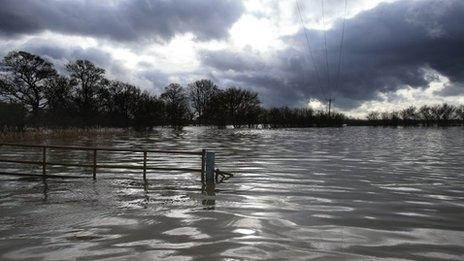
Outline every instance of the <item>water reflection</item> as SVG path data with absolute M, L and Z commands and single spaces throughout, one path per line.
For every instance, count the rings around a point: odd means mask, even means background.
M 47 180 L 46 178 L 42 178 L 43 190 L 43 200 L 45 203 L 48 199 L 48 194 L 49 190 Z
M 205 210 L 214 210 L 215 208 L 215 197 L 216 193 L 215 188 L 215 184 L 213 183 L 211 184 L 203 184 L 202 187 L 202 194 L 205 196 L 203 200 L 202 201 L 202 205 L 203 205 Z
M 147 180 L 146 179 L 143 183 L 144 197 L 144 199 L 141 204 L 144 209 L 145 207 L 145 210 L 148 206 L 150 201 L 149 190 L 149 184 Z
M 96 143 L 89 138 L 70 140 L 51 140 L 46 142 L 59 145 L 141 147 L 151 149 L 177 149 L 194 150 L 205 147 L 216 152 L 220 170 L 234 170 L 235 177 L 213 187 L 201 187 L 199 174 L 150 172 L 145 183 L 141 171 L 105 170 L 99 172 L 97 181 L 86 180 L 23 179 L 0 177 L 0 260 L 19 259 L 157 259 L 338 259 L 342 260 L 389 259 L 436 259 L 461 260 L 464 252 L 464 163 L 464 136 L 461 128 L 436 129 L 432 128 L 360 128 L 277 130 L 218 130 L 206 128 L 187 128 L 181 131 L 159 129 L 147 134 L 124 133 L 109 137 L 101 136 Z M 162 155 L 149 155 L 149 163 L 183 167 L 197 167 L 200 159 L 188 157 L 169 158 Z M 142 155 L 103 153 L 98 158 L 104 163 L 140 164 Z M 93 157 L 83 152 L 65 152 L 56 150 L 49 153 L 50 159 L 84 163 Z M 17 149 L 9 151 L 1 150 L 0 155 L 20 156 L 26 160 L 34 160 L 34 153 Z M 92 175 L 89 169 L 56 167 L 49 172 Z M 19 167 L 11 164 L 3 166 L 13 171 Z M 41 171 L 32 167 L 21 171 Z

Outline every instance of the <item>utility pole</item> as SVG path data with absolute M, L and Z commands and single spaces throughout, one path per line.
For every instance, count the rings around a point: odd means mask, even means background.
M 330 118 L 331 112 L 331 106 L 333 101 L 335 101 L 335 99 L 331 98 L 325 100 L 328 101 L 328 115 Z

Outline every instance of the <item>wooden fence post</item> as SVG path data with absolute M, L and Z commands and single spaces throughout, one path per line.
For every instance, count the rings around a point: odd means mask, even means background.
M 215 153 L 213 152 L 206 152 L 205 171 L 205 180 L 207 184 L 214 184 L 215 180 Z
M 206 149 L 202 149 L 202 155 L 201 172 L 201 182 L 204 183 L 205 183 L 206 167 L 206 153 L 207 153 Z

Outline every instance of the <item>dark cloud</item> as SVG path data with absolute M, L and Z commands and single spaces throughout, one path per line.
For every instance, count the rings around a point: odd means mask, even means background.
M 110 73 L 117 75 L 121 73 L 127 73 L 123 67 L 123 63 L 121 61 L 115 60 L 111 54 L 105 51 L 95 47 L 83 48 L 77 45 L 62 44 L 44 39 L 35 39 L 35 38 L 18 45 L 17 44 L 13 50 L 23 50 L 43 57 L 53 63 L 60 72 L 65 72 L 65 65 L 68 63 L 78 59 L 86 59 L 105 69 Z
M 378 92 L 390 93 L 405 87 L 422 88 L 428 87 L 430 82 L 429 71 L 433 70 L 449 78 L 451 82 L 464 83 L 464 0 L 425 0 L 423 1 L 400 1 L 389 4 L 382 4 L 373 9 L 360 14 L 346 22 L 346 34 L 339 85 L 336 87 L 336 75 L 338 60 L 338 53 L 342 24 L 340 20 L 327 34 L 329 57 L 330 85 L 327 84 L 327 72 L 324 57 L 323 32 L 311 29 L 309 33 L 316 63 L 319 73 L 315 73 L 313 65 L 308 57 L 303 32 L 283 38 L 291 47 L 276 53 L 270 61 L 252 53 L 242 52 L 219 51 L 203 53 L 202 60 L 205 65 L 219 70 L 217 78 L 224 77 L 232 81 L 261 90 L 267 105 L 291 105 L 312 98 L 322 98 L 325 91 L 326 96 L 334 96 L 337 100 L 337 106 L 344 108 L 354 108 L 364 101 L 378 99 Z M 455 89 L 464 86 L 455 84 Z
M 199 40 L 207 40 L 227 37 L 229 27 L 241 16 L 243 9 L 241 1 L 229 0 L 169 0 L 121 0 L 117 1 L 109 0 L 76 0 L 72 1 L 52 0 L 43 1 L 29 0 L 0 0 L 0 34 L 10 36 L 35 33 L 48 30 L 65 34 L 82 35 L 97 37 L 102 37 L 125 42 L 146 40 L 167 41 L 179 33 L 193 33 Z
M 262 70 L 266 68 L 266 63 L 262 59 L 259 54 L 255 53 L 251 51 L 247 52 L 245 56 L 243 53 L 236 53 L 227 51 L 211 52 L 205 51 L 200 53 L 200 56 L 203 62 L 219 70 L 225 71 L 230 70 L 238 72 L 244 71 L 257 70 Z
M 12 49 L 10 45 L 0 43 L 0 55 L 5 56 L 9 50 L 22 50 L 39 55 L 44 58 L 53 63 L 58 71 L 63 74 L 67 74 L 65 67 L 67 63 L 80 59 L 85 59 L 106 70 L 106 75 L 109 79 L 125 81 L 151 91 L 157 92 L 169 83 L 169 75 L 152 68 L 147 64 L 144 66 L 139 66 L 139 70 L 130 70 L 124 66 L 124 61 L 116 58 L 110 53 L 96 47 L 83 48 L 78 45 L 62 44 L 44 39 L 34 38 L 21 44 L 16 44 Z
M 169 76 L 157 70 L 149 69 L 145 70 L 142 70 L 139 74 L 138 72 L 138 77 L 139 77 L 152 83 L 154 89 L 160 91 L 166 86 L 170 83 L 169 80 Z
M 24 50 L 41 55 L 54 62 L 61 71 L 67 62 L 77 59 L 87 59 L 107 70 L 110 78 L 118 79 L 158 90 L 175 78 L 184 85 L 193 79 L 208 77 L 222 86 L 238 86 L 258 91 L 265 105 L 300 105 L 311 98 L 335 97 L 337 106 L 344 109 L 354 108 L 365 101 L 380 99 L 378 94 L 383 91 L 390 98 L 396 90 L 410 86 L 414 88 L 425 88 L 437 78 L 431 77 L 431 72 L 437 72 L 449 78 L 450 82 L 445 89 L 437 92 L 436 96 L 455 96 L 464 94 L 464 0 L 412 0 L 383 4 L 347 20 L 343 60 L 339 85 L 335 83 L 339 44 L 342 24 L 339 20 L 327 34 L 331 85 L 327 85 L 323 32 L 315 30 L 309 31 L 318 73 L 316 73 L 308 54 L 303 31 L 281 38 L 289 47 L 280 51 L 261 53 L 248 48 L 236 53 L 230 50 L 214 51 L 203 51 L 199 53 L 203 66 L 185 74 L 168 75 L 158 70 L 153 70 L 151 63 L 140 63 L 135 70 L 129 71 L 116 56 L 98 47 L 83 48 L 77 43 L 69 45 L 56 40 L 53 36 L 44 35 L 11 40 L 14 36 L 29 35 L 44 31 L 50 31 L 73 35 L 83 35 L 120 41 L 124 45 L 142 43 L 146 40 L 167 41 L 177 34 L 191 32 L 202 40 L 226 37 L 230 26 L 241 16 L 243 9 L 241 1 L 229 0 L 170 0 L 122 0 L 118 1 L 104 0 L 95 1 L 87 0 L 66 1 L 60 0 L 37 1 L 31 0 L 0 0 L 0 34 L 5 40 L 0 42 L 0 56 L 11 50 Z M 140 48 L 132 51 L 144 53 L 146 49 Z

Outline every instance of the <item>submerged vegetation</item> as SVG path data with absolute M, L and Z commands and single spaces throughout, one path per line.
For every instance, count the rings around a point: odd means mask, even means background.
M 419 108 L 411 107 L 401 111 L 388 113 L 371 112 L 366 120 L 352 120 L 339 113 L 330 114 L 308 108 L 263 108 L 256 92 L 235 87 L 220 88 L 211 81 L 206 79 L 196 81 L 185 87 L 173 82 L 165 87 L 163 93 L 158 96 L 125 82 L 110 80 L 105 77 L 105 70 L 86 60 L 76 60 L 65 65 L 66 75 L 60 75 L 51 63 L 39 56 L 23 51 L 13 51 L 3 58 L 0 69 L 0 133 L 20 132 L 30 127 L 37 129 L 43 128 L 58 130 L 68 129 L 117 128 L 133 128 L 139 130 L 151 129 L 156 126 L 169 126 L 177 128 L 187 125 L 204 125 L 222 127 L 231 125 L 235 128 L 261 126 L 274 128 L 285 127 L 338 126 L 345 124 L 356 125 L 391 126 L 444 125 L 462 124 L 464 120 L 464 107 L 454 107 L 449 105 L 425 106 Z
M 48 139 L 52 139 L 67 140 L 65 139 L 74 140 L 77 138 L 81 139 L 84 138 L 89 140 L 93 140 L 96 138 L 107 137 L 129 133 L 125 129 L 117 128 L 77 128 L 55 129 L 38 128 L 30 129 L 26 131 L 0 131 L 0 141 L 25 141 L 42 142 Z
M 419 108 L 413 106 L 397 111 L 378 113 L 380 112 L 370 112 L 367 117 L 368 124 L 374 126 L 441 126 L 460 125 L 464 124 L 464 105 L 458 106 L 454 106 L 445 104 L 431 106 L 425 105 Z

